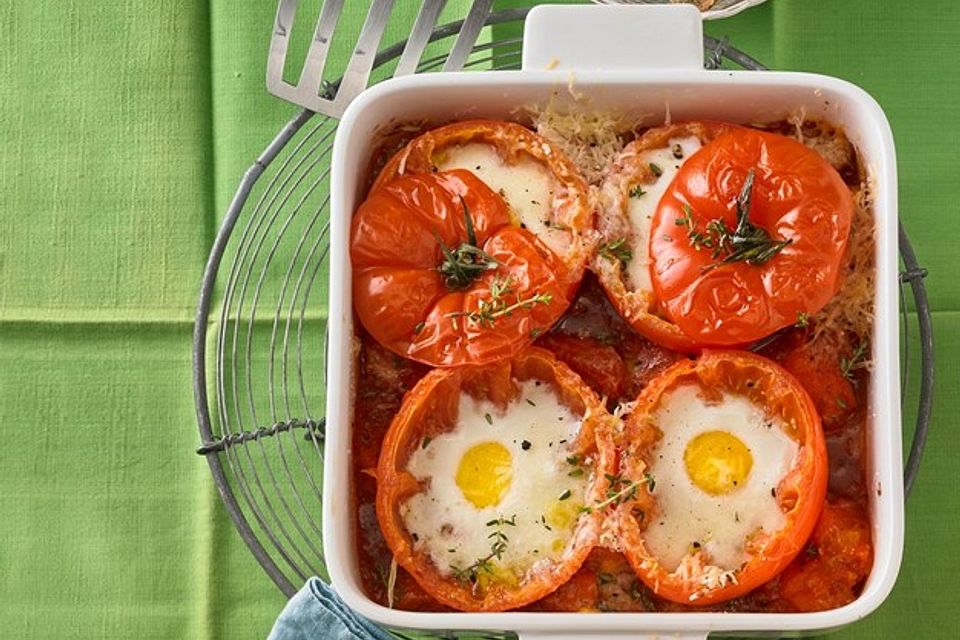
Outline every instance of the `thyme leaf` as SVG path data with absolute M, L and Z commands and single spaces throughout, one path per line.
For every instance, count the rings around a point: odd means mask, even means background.
M 599 246 L 599 255 L 612 262 L 619 262 L 625 265 L 632 259 L 632 252 L 627 243 L 626 237 L 622 237 Z
M 636 185 L 632 188 L 631 188 L 628 194 L 630 198 L 638 198 L 645 195 L 646 191 L 642 187 L 641 185 Z

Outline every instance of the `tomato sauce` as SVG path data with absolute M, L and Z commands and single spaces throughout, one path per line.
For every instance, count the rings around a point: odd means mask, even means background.
M 806 550 L 779 576 L 748 595 L 705 610 L 751 612 L 787 612 L 810 611 L 840 606 L 856 598 L 873 562 L 863 469 L 865 464 L 866 375 L 860 370 L 849 379 L 840 371 L 836 344 L 805 342 L 804 333 L 796 329 L 764 348 L 763 354 L 781 362 L 805 384 L 819 408 L 831 404 L 841 409 L 824 422 L 830 458 L 830 482 L 827 505 Z M 373 473 L 384 436 L 407 391 L 429 370 L 426 366 L 401 358 L 379 345 L 366 334 L 361 335 L 353 435 L 354 471 L 360 573 L 365 591 L 374 600 L 386 606 L 392 558 L 380 531 L 374 508 L 376 482 Z M 635 332 L 614 310 L 594 277 L 588 273 L 569 310 L 552 331 L 540 337 L 536 344 L 554 352 L 583 378 L 613 409 L 618 403 L 632 400 L 653 377 L 684 356 L 653 344 Z M 550 595 L 524 609 L 531 611 L 666 611 L 702 610 L 673 603 L 659 598 L 636 577 L 622 554 L 600 548 L 594 550 L 576 575 Z M 425 592 L 404 570 L 398 566 L 393 594 L 395 608 L 418 611 L 448 611 Z
M 863 369 L 842 372 L 839 359 L 853 350 L 849 336 L 826 336 L 811 341 L 811 328 L 786 330 L 759 352 L 781 363 L 801 381 L 813 399 L 824 426 L 830 465 L 828 494 L 824 510 L 804 551 L 777 577 L 742 597 L 709 607 L 688 607 L 659 598 L 636 577 L 623 554 L 603 548 L 594 548 L 579 571 L 555 592 L 522 609 L 526 611 L 654 611 L 803 612 L 837 608 L 858 597 L 873 562 L 865 472 L 868 373 Z M 387 606 L 392 556 L 384 540 L 375 512 L 376 481 L 374 472 L 384 437 L 406 394 L 430 367 L 402 358 L 381 346 L 357 324 L 359 346 L 353 431 L 353 491 L 355 502 L 358 559 L 363 589 L 372 600 Z M 614 409 L 619 403 L 632 401 L 653 378 L 685 355 L 656 345 L 633 330 L 614 309 L 593 274 L 587 273 L 571 306 L 553 329 L 535 341 L 567 364 Z M 778 133 L 838 141 L 830 153 L 840 159 L 832 162 L 847 185 L 854 187 L 863 181 L 863 171 L 852 145 L 825 123 L 805 122 L 798 131 L 792 122 L 775 122 L 759 128 Z M 404 569 L 395 566 L 392 607 L 412 611 L 450 611 L 427 594 Z M 381 147 L 372 155 L 367 183 L 371 184 L 391 156 L 428 127 L 423 122 L 399 126 L 383 138 Z

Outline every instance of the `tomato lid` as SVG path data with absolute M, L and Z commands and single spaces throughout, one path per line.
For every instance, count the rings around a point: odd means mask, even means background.
M 749 344 L 818 311 L 837 293 L 854 207 L 853 196 L 838 173 L 815 151 L 785 136 L 742 128 L 727 133 L 701 149 L 682 166 L 656 209 L 650 234 L 651 274 L 653 287 L 666 315 L 687 335 L 702 345 L 731 346 Z

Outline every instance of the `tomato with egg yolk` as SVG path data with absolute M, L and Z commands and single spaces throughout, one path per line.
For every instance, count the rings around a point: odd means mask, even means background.
M 655 294 L 668 318 L 696 344 L 704 346 L 736 346 L 748 344 L 816 313 L 838 292 L 854 206 L 853 195 L 837 171 L 815 151 L 788 137 L 739 127 L 719 137 L 699 150 L 681 167 L 657 206 L 650 233 L 650 273 Z
M 592 459 L 586 498 L 596 502 L 602 501 L 607 477 L 612 471 L 615 461 L 611 418 L 598 398 L 575 373 L 546 350 L 532 347 L 510 359 L 486 366 L 436 369 L 426 375 L 406 396 L 384 439 L 377 469 L 376 513 L 385 541 L 400 567 L 409 572 L 425 591 L 442 604 L 464 611 L 502 611 L 527 605 L 553 592 L 576 573 L 599 539 L 602 512 L 574 513 L 575 531 L 569 547 L 556 560 L 542 561 L 517 580 L 490 580 L 481 585 L 458 580 L 452 573 L 442 571 L 433 563 L 428 552 L 418 546 L 403 522 L 400 505 L 425 488 L 407 469 L 408 460 L 427 438 L 434 439 L 455 427 L 461 392 L 505 407 L 518 398 L 517 381 L 534 380 L 547 384 L 560 401 L 582 420 L 573 448 L 581 460 Z M 478 486 L 475 477 L 464 478 L 466 485 L 458 484 L 486 504 L 490 496 Z M 493 467 L 502 467 L 500 458 L 495 454 L 489 464 Z M 536 473 L 538 469 L 518 467 L 517 472 Z
M 640 491 L 634 500 L 625 501 L 617 507 L 616 516 L 624 552 L 637 576 L 659 596 L 674 602 L 699 607 L 727 601 L 749 592 L 779 574 L 804 547 L 817 522 L 826 496 L 828 472 L 827 454 L 821 424 L 812 400 L 797 380 L 773 361 L 749 352 L 706 350 L 698 359 L 678 362 L 650 383 L 638 396 L 636 407 L 625 421 L 620 467 L 621 475 L 636 482 L 641 481 L 651 463 L 650 456 L 663 435 L 656 423 L 657 412 L 662 400 L 679 387 L 695 384 L 708 401 L 720 392 L 743 396 L 783 423 L 785 432 L 799 447 L 792 466 L 775 488 L 775 500 L 784 517 L 782 526 L 774 532 L 757 531 L 745 543 L 746 561 L 732 573 L 734 578 L 712 586 L 704 585 L 697 571 L 710 563 L 705 549 L 691 550 L 676 571 L 667 571 L 647 549 L 644 531 L 651 516 L 657 513 L 656 492 Z M 713 495 L 728 491 L 727 478 L 704 472 L 705 465 L 695 463 L 691 481 Z M 734 468 L 743 460 L 734 447 L 727 462 Z M 694 449 L 723 443 L 713 439 Z

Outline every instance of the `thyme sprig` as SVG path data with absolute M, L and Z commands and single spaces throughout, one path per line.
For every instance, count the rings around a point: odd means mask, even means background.
M 752 168 L 748 173 L 743 186 L 736 200 L 737 225 L 732 231 L 721 218 L 707 221 L 703 231 L 699 231 L 696 217 L 689 205 L 684 205 L 684 216 L 676 219 L 675 224 L 687 227 L 687 235 L 691 245 L 698 250 L 703 249 L 711 250 L 711 257 L 714 261 L 722 257 L 720 261 L 708 265 L 705 269 L 709 270 L 724 264 L 743 262 L 753 266 L 763 265 L 794 241 L 790 239 L 778 241 L 772 239 L 767 231 L 750 222 L 750 213 L 755 174 Z
M 599 255 L 612 262 L 619 262 L 625 265 L 633 258 L 631 248 L 627 244 L 627 237 L 622 237 L 599 246 Z
M 840 357 L 840 364 L 841 373 L 848 381 L 854 381 L 854 371 L 867 367 L 867 361 L 868 342 L 865 340 L 861 340 L 850 357 Z
M 578 510 L 582 513 L 591 513 L 595 510 L 600 510 L 610 505 L 619 505 L 635 498 L 641 485 L 647 485 L 651 492 L 655 487 L 655 479 L 649 474 L 645 474 L 643 480 L 639 481 L 628 480 L 619 473 L 615 475 L 604 474 L 609 484 L 604 500 L 598 502 L 591 506 L 583 506 Z
M 535 293 L 524 299 L 513 290 L 514 282 L 511 277 L 494 279 L 490 286 L 490 299 L 479 299 L 476 310 L 451 312 L 445 315 L 455 321 L 460 317 L 465 317 L 468 323 L 485 327 L 493 327 L 498 318 L 511 315 L 516 310 L 530 308 L 537 304 L 549 304 L 552 300 L 552 295 L 548 293 Z M 507 296 L 514 295 L 514 302 L 509 302 Z
M 491 549 L 489 554 L 477 560 L 466 568 L 451 566 L 453 578 L 462 583 L 476 584 L 480 573 L 494 574 L 493 561 L 501 559 L 503 554 L 506 550 L 510 539 L 502 530 L 502 526 L 516 526 L 516 513 L 510 518 L 500 517 L 486 523 L 486 527 L 495 527 L 488 537 L 491 542 Z
M 749 220 L 755 174 L 752 168 L 748 173 L 741 191 L 736 201 L 737 217 L 737 226 L 733 233 L 728 239 L 730 253 L 724 258 L 723 263 L 731 263 L 741 261 L 754 266 L 758 266 L 765 263 L 791 243 L 792 239 L 777 241 L 772 240 L 767 231 L 752 224 Z
M 467 240 L 454 250 L 448 247 L 435 230 L 434 234 L 444 259 L 438 268 L 446 288 L 453 290 L 461 290 L 467 288 L 486 271 L 496 269 L 499 263 L 495 259 L 478 247 L 474 226 L 469 210 L 462 196 L 460 200 L 463 210 L 467 235 Z

